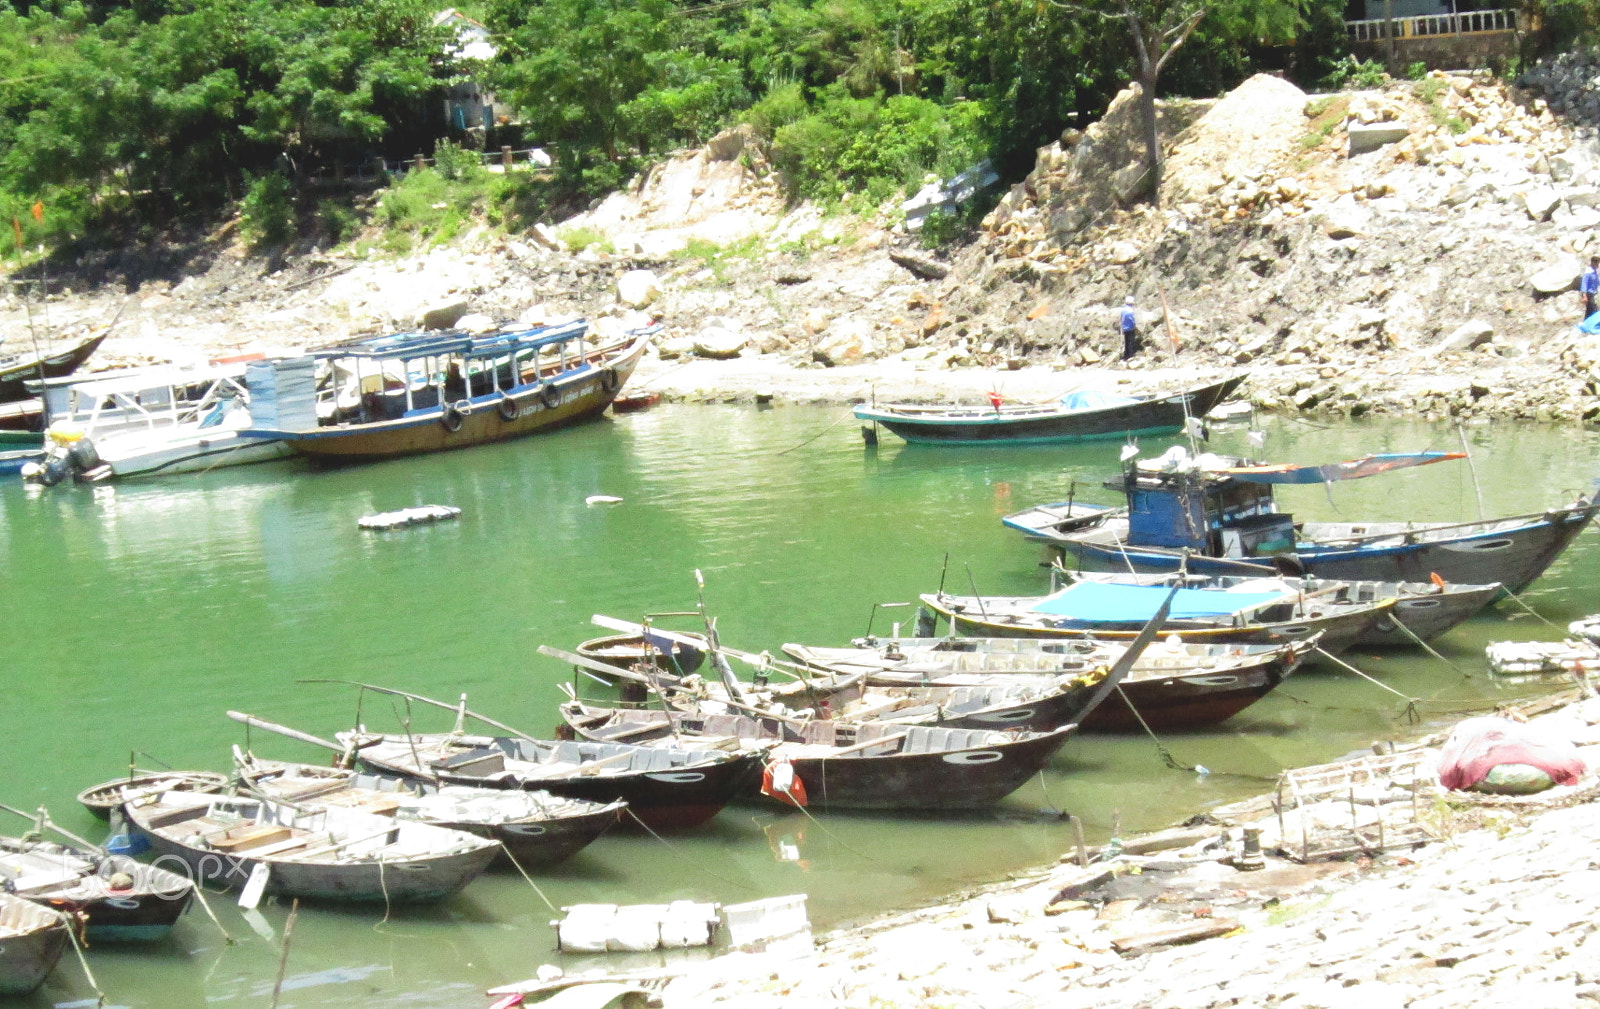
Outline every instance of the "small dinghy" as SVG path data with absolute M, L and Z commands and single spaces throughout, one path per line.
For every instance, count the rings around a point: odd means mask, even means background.
M 461 508 L 452 506 L 440 505 L 425 505 L 364 516 L 358 520 L 359 528 L 367 530 L 390 530 L 408 526 L 457 519 L 461 514 Z
M 101 941 L 154 941 L 165 937 L 193 899 L 193 883 L 182 875 L 128 858 L 85 847 L 40 840 L 36 832 L 21 838 L 0 837 L 0 880 L 6 891 L 53 910 L 81 914 L 86 922 L 86 934 L 91 943 Z
M 186 791 L 212 792 L 221 789 L 228 781 L 227 775 L 203 771 L 173 771 L 136 774 L 97 784 L 78 793 L 77 799 L 92 815 L 101 820 L 108 820 L 112 811 L 119 807 L 126 799 L 139 792 Z
M 25 996 L 37 990 L 55 966 L 69 941 L 68 918 L 63 914 L 11 894 L 0 893 L 0 997 Z
M 571 857 L 617 823 L 626 803 L 619 801 L 604 803 L 555 796 L 548 792 L 493 789 L 412 780 L 329 767 L 258 759 L 245 753 L 236 756 L 241 784 L 259 795 L 304 806 L 349 808 L 466 832 L 499 842 L 518 866 L 550 866 Z M 252 719 L 254 725 L 271 724 Z
M 270 800 L 202 793 L 169 792 L 139 797 L 121 807 L 130 830 L 146 838 L 159 859 L 171 855 L 187 865 L 197 880 L 239 889 L 264 873 L 264 893 L 281 896 L 344 901 L 402 903 L 442 900 L 459 892 L 489 864 L 501 850 L 497 843 L 463 832 L 349 809 L 299 808 Z

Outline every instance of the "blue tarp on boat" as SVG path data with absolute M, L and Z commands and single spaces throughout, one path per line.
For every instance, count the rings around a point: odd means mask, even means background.
M 1140 402 L 1140 398 L 1096 390 L 1077 390 L 1063 395 L 1058 401 L 1059 405 L 1068 411 L 1074 412 L 1103 409 L 1134 404 Z
M 1144 586 L 1083 582 L 1061 590 L 1032 607 L 1032 612 L 1091 623 L 1145 622 L 1154 616 L 1172 590 L 1165 586 Z M 1242 592 L 1200 589 L 1179 589 L 1174 597 L 1169 619 L 1206 619 L 1226 616 L 1272 603 L 1293 594 L 1284 592 Z

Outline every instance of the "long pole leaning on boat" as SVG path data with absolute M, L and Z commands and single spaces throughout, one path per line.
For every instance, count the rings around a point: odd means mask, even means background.
M 295 681 L 299 683 L 328 683 L 350 685 L 366 690 L 414 700 L 446 710 L 461 716 L 469 717 L 493 728 L 501 730 L 525 741 L 543 745 L 543 741 L 534 738 L 515 728 L 465 708 L 464 703 L 453 704 L 424 696 L 356 681 L 328 678 L 309 678 Z
M 1156 612 L 1130 643 L 1092 695 L 1083 710 L 1084 714 L 1091 712 L 1115 689 L 1119 688 L 1121 682 L 1132 669 L 1148 645 L 1153 641 L 1168 618 L 1173 601 L 1181 586 L 1175 585 Z

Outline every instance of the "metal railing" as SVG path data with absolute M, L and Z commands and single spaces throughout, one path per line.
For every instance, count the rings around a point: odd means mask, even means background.
M 1350 42 L 1380 42 L 1390 37 L 1387 25 L 1393 24 L 1393 37 L 1397 39 L 1432 37 L 1475 33 L 1515 31 L 1517 27 L 1516 12 L 1508 8 L 1447 14 L 1425 15 L 1387 19 L 1380 18 L 1345 22 Z

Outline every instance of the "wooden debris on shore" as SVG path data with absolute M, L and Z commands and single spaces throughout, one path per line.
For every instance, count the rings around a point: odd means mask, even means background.
M 1116 938 L 1111 941 L 1113 949 L 1126 956 L 1133 956 L 1171 946 L 1185 944 L 1225 935 L 1240 928 L 1239 922 L 1228 919 L 1209 919 L 1173 928 L 1137 935 Z
M 1276 820 L 1275 835 L 1263 839 L 1263 845 L 1274 847 L 1285 857 L 1301 863 L 1324 861 L 1352 854 L 1375 854 L 1398 848 L 1410 848 L 1438 838 L 1420 815 L 1422 793 L 1437 790 L 1436 750 L 1420 746 L 1283 772 L 1273 799 Z
M 425 505 L 409 508 L 363 516 L 358 521 L 358 527 L 365 530 L 383 531 L 413 525 L 430 523 L 459 518 L 462 510 L 458 507 L 442 505 Z

